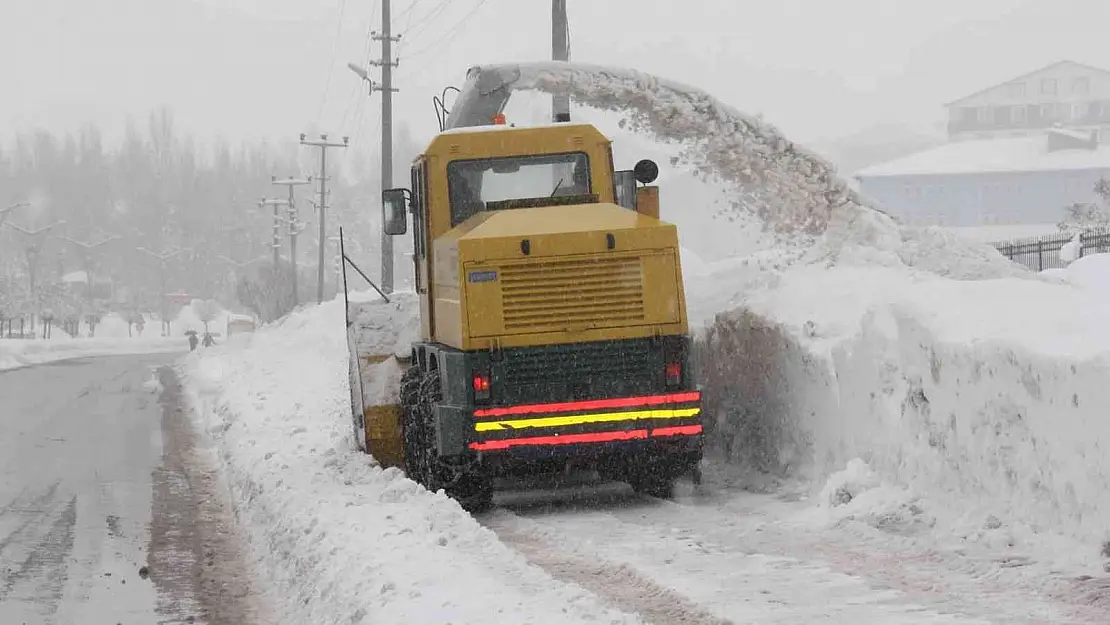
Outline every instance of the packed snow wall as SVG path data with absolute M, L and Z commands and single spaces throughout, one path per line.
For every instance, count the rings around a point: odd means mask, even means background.
M 843 283 L 822 289 L 813 275 L 786 283 L 780 292 L 762 298 L 744 310 L 721 313 L 699 342 L 699 368 L 706 385 L 706 413 L 715 417 L 713 442 L 732 462 L 819 485 L 859 457 L 886 482 L 946 509 L 956 505 L 980 525 L 990 517 L 1034 533 L 1057 532 L 1099 547 L 1110 535 L 1110 420 L 1105 419 L 1110 400 L 1110 339 L 1094 326 L 1109 307 L 1077 285 L 1008 280 L 956 283 L 928 278 L 902 288 L 887 283 L 883 299 Z M 820 309 L 847 293 L 859 298 L 858 305 L 835 321 Z

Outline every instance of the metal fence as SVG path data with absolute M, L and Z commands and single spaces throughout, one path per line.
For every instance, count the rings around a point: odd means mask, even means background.
M 1003 242 L 997 242 L 992 244 L 1002 255 L 1033 270 L 1040 271 L 1045 269 L 1066 267 L 1068 263 L 1060 259 L 1060 250 L 1074 238 L 1074 234 L 1062 233 L 1061 234 Z M 1091 254 L 1110 252 L 1110 229 L 1087 230 L 1081 234 L 1080 257 Z

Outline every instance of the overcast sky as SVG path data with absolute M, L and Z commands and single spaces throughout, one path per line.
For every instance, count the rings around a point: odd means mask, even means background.
M 1110 3 L 1105 0 L 730 0 L 569 0 L 573 61 L 634 67 L 702 87 L 745 112 L 762 115 L 800 142 L 818 143 L 880 123 L 897 122 L 924 128 L 941 120 L 942 103 L 1063 58 L 1110 68 L 1110 46 L 1105 45 Z M 318 123 L 321 129 L 375 143 L 380 100 L 369 99 L 345 63 L 366 58 L 367 30 L 380 26 L 380 0 L 0 0 L 0 136 L 38 126 L 63 131 L 91 121 L 116 134 L 130 115 L 142 120 L 157 105 L 173 107 L 180 125 L 205 137 L 288 139 Z M 431 100 L 446 85 L 460 82 L 468 66 L 482 62 L 543 59 L 550 57 L 550 2 L 539 0 L 394 0 L 394 28 L 406 36 L 398 48 L 396 112 L 422 138 L 437 130 Z

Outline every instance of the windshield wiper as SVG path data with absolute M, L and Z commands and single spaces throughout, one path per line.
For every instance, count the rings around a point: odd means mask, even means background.
M 561 178 L 556 185 L 549 197 L 554 197 L 555 194 L 559 189 L 563 183 L 565 179 Z

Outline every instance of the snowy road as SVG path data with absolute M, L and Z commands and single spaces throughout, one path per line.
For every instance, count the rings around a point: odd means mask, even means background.
M 222 532 L 228 515 L 212 492 L 190 435 L 176 407 L 172 373 L 162 367 L 173 357 L 160 355 L 80 359 L 0 373 L 0 623 L 232 622 L 249 622 L 243 600 L 247 577 L 236 568 L 241 559 L 230 540 L 234 532 Z M 214 591 L 212 579 L 237 573 L 245 580 Z M 214 612 L 209 605 L 225 600 L 222 612 Z
M 891 527 L 885 532 L 851 522 L 823 528 L 805 520 L 814 504 L 779 494 L 757 494 L 711 484 L 696 493 L 690 485 L 673 503 L 636 495 L 623 485 L 615 484 L 544 495 L 532 493 L 499 495 L 499 508 L 478 518 L 505 542 L 557 579 L 587 588 L 615 608 L 638 613 L 649 623 L 903 623 L 907 624 L 1036 623 L 1106 623 L 1108 615 L 1096 589 L 1079 581 L 1056 576 L 1046 568 L 1002 550 L 942 549 L 924 529 L 915 540 L 913 527 Z

